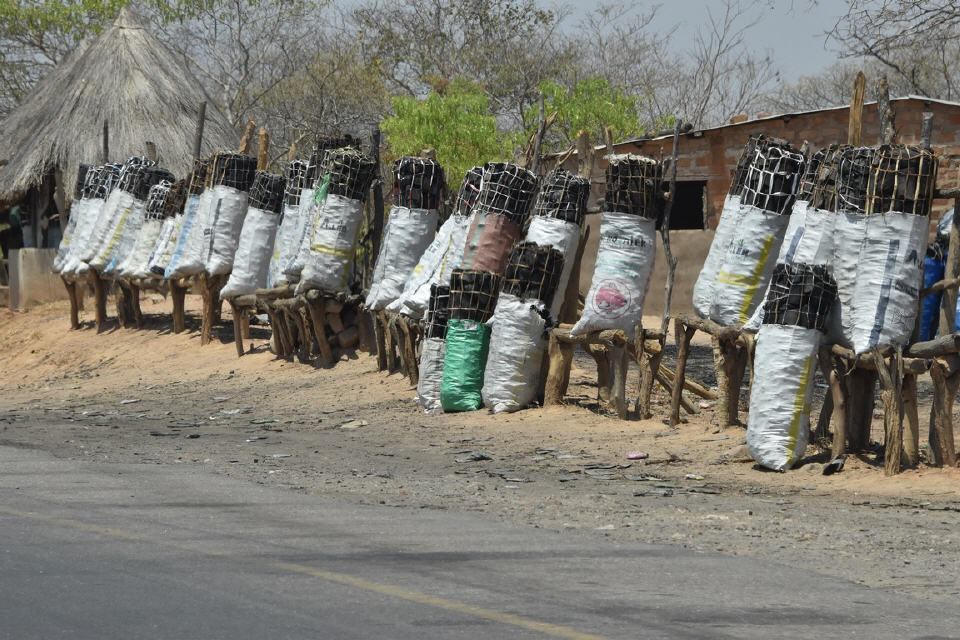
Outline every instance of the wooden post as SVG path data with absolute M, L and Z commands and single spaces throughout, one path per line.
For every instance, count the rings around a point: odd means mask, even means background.
M 247 123 L 239 142 L 238 152 L 245 155 L 249 153 L 251 141 L 255 128 L 255 122 L 251 117 Z
M 94 289 L 95 301 L 95 319 L 98 334 L 105 330 L 107 317 L 106 307 L 107 301 L 107 289 L 106 284 L 95 269 L 91 268 L 89 272 Z
M 671 396 L 670 426 L 675 428 L 680 422 L 680 410 L 682 395 L 686 377 L 685 371 L 689 354 L 690 344 L 697 328 L 688 326 L 679 318 L 674 320 L 675 339 L 678 349 L 676 371 Z
M 322 366 L 331 366 L 334 362 L 334 358 L 332 350 L 326 336 L 324 301 L 318 290 L 311 290 L 307 292 L 305 297 L 309 314 L 311 319 L 315 338 L 317 341 Z
M 371 311 L 367 313 L 371 319 L 374 333 L 376 352 L 378 364 L 378 371 L 386 371 L 388 367 L 386 345 L 386 340 L 384 328 L 381 324 L 378 312 Z
M 569 380 L 569 373 L 572 362 L 574 345 L 562 342 L 551 333 L 548 346 L 549 369 L 544 391 L 544 406 L 561 404 L 566 393 Z
M 134 327 L 139 330 L 143 328 L 143 318 L 140 299 L 140 295 L 141 291 L 139 285 L 135 282 L 131 282 L 129 285 L 131 299 L 131 303 Z
M 949 243 L 944 278 L 948 280 L 957 278 L 960 274 L 960 214 L 960 195 L 954 199 L 954 214 L 949 234 Z M 954 332 L 956 327 L 957 289 L 952 287 L 944 290 L 943 301 L 943 310 L 947 325 L 940 333 L 947 334 Z
M 172 310 L 173 332 L 176 334 L 182 333 L 185 329 L 185 297 L 187 289 L 179 279 L 170 279 L 170 289 L 173 311 Z
M 827 393 L 824 399 L 813 436 L 814 442 L 824 441 L 827 437 L 834 407 L 833 394 Z M 818 351 L 818 365 L 825 379 L 829 383 L 830 372 L 832 369 L 832 360 L 829 347 L 821 347 Z
M 611 371 L 610 405 L 620 419 L 626 419 L 627 415 L 626 390 L 626 379 L 629 368 L 629 355 L 626 346 L 609 347 L 608 354 Z
M 212 341 L 213 328 L 217 323 L 217 312 L 220 307 L 220 302 L 219 293 L 225 283 L 226 276 L 221 275 L 213 276 L 206 274 L 201 274 L 200 279 L 201 292 L 203 300 L 202 320 L 201 331 L 201 345 L 206 345 Z
M 380 165 L 381 129 L 375 126 L 371 135 L 371 156 L 376 164 L 376 176 L 372 184 L 373 196 L 373 210 L 372 223 L 370 231 L 372 240 L 371 253 L 374 261 L 379 254 L 384 227 L 384 205 L 383 186 Z
M 105 119 L 103 123 L 102 144 L 102 162 L 105 164 L 109 162 L 109 128 L 108 121 Z
M 612 394 L 612 363 L 608 353 L 607 347 L 603 345 L 592 344 L 588 344 L 584 346 L 588 353 L 595 361 L 597 368 L 597 382 L 598 402 L 602 408 L 610 405 Z
M 535 175 L 539 175 L 539 170 L 541 158 L 541 150 L 547 127 L 547 123 L 545 105 L 545 97 L 542 91 L 539 95 L 539 117 L 537 130 L 533 147 L 530 169 Z
M 903 438 L 903 448 L 905 464 L 911 467 L 916 467 L 919 463 L 919 419 L 917 389 L 917 375 L 910 373 L 905 373 L 903 380 L 903 407 L 906 419 L 906 425 Z
M 717 414 L 720 428 L 742 425 L 739 419 L 739 398 L 748 358 L 747 348 L 738 346 L 736 339 L 713 337 L 714 358 L 718 384 L 719 396 L 717 404 Z
M 71 329 L 80 329 L 79 316 L 79 305 L 78 292 L 79 286 L 77 282 L 62 276 L 61 277 L 67 292 L 70 303 L 70 317 Z
M 402 344 L 403 358 L 407 372 L 408 377 L 412 386 L 416 388 L 419 378 L 418 363 L 416 357 L 416 340 L 415 327 L 412 328 L 404 317 L 398 315 L 396 321 L 399 326 L 402 336 Z
M 863 451 L 869 443 L 874 406 L 877 377 L 877 372 L 856 367 L 845 377 L 847 389 L 847 439 L 850 452 L 857 453 Z
M 901 389 L 902 379 L 902 374 L 900 365 L 901 359 L 899 352 L 895 352 L 891 357 L 889 367 L 879 351 L 874 351 L 872 355 L 881 385 L 881 396 L 884 406 L 885 455 L 884 460 L 884 471 L 887 476 L 899 474 L 901 470 L 901 456 L 903 437 L 903 410 Z
M 157 148 L 155 143 L 151 141 L 145 141 L 145 154 L 147 159 L 153 162 L 158 162 L 158 157 Z
M 933 402 L 930 418 L 929 441 L 934 465 L 954 467 L 957 462 L 954 439 L 952 414 L 954 401 L 960 384 L 960 358 L 955 353 L 949 356 L 935 358 L 930 368 L 930 372 L 934 387 Z
M 258 141 L 257 170 L 266 171 L 269 161 L 268 157 L 269 149 L 269 136 L 265 127 L 259 128 Z
M 193 144 L 193 158 L 196 160 L 200 158 L 205 122 L 205 116 L 207 104 L 206 101 L 202 101 L 199 105 L 197 122 Z
M 863 72 L 859 71 L 855 79 L 854 90 L 849 113 L 848 136 L 848 145 L 857 146 L 861 144 L 862 126 L 862 115 L 865 98 L 866 79 Z
M 245 315 L 245 311 L 243 311 L 239 308 L 234 299 L 230 298 L 228 301 L 231 311 L 233 323 L 235 344 L 238 357 L 242 357 L 245 351 L 243 333 L 241 323 L 241 315 Z
M 833 358 L 833 365 L 829 371 L 830 392 L 833 400 L 834 412 L 834 419 L 833 442 L 831 449 L 831 456 L 835 458 L 846 453 L 846 428 L 847 418 L 846 395 L 843 386 L 842 376 L 844 372 L 840 369 L 841 365 L 838 359 Z
M 879 140 L 880 144 L 892 144 L 896 137 L 895 113 L 890 100 L 889 86 L 886 76 L 882 75 L 879 79 L 876 86 L 877 102 L 879 121 Z

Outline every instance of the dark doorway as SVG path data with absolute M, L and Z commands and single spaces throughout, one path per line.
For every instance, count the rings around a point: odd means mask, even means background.
M 670 229 L 675 230 L 687 230 L 704 229 L 704 221 L 706 181 L 677 181 L 676 186 L 675 200 L 671 212 Z

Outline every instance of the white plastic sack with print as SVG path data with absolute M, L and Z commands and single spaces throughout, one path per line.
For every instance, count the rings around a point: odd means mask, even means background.
M 363 218 L 363 205 L 360 200 L 350 199 L 334 194 L 329 194 L 319 209 L 316 225 L 311 238 L 309 258 L 305 265 L 297 289 L 297 294 L 313 289 L 318 289 L 328 292 L 338 292 L 347 290 L 350 268 L 355 254 L 360 228 Z
M 233 263 L 233 269 L 227 282 L 221 291 L 220 297 L 224 298 L 254 293 L 258 289 L 266 286 L 271 255 L 280 216 L 270 211 L 264 211 L 258 208 L 250 207 L 244 221 Z
M 366 308 L 376 311 L 384 309 L 404 292 L 404 284 L 434 237 L 438 219 L 438 210 L 418 209 L 398 206 L 394 206 L 391 210 L 386 224 L 369 291 L 366 301 Z
M 482 396 L 484 405 L 494 413 L 518 411 L 529 406 L 536 398 L 541 368 L 547 345 L 543 303 L 536 300 L 522 300 L 511 294 L 500 294 L 493 316 L 488 322 L 491 327 L 490 345 L 483 379 Z
M 543 246 L 549 246 L 559 250 L 563 257 L 563 266 L 554 297 L 550 309 L 550 316 L 555 322 L 559 317 L 567 286 L 571 276 L 576 253 L 578 249 L 580 238 L 580 228 L 577 224 L 560 219 L 541 216 L 532 216 L 530 221 L 525 240 Z

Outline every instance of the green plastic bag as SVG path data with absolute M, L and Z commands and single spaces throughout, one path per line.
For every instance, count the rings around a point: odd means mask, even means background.
M 449 319 L 447 328 L 443 375 L 441 386 L 441 404 L 444 412 L 457 412 L 478 410 L 483 406 L 481 393 L 491 331 L 487 325 L 473 320 Z

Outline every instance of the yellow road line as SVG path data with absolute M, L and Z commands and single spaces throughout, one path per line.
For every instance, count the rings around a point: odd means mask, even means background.
M 282 571 L 314 577 L 325 581 L 391 597 L 410 602 L 543 634 L 547 636 L 569 640 L 605 640 L 602 636 L 585 633 L 567 627 L 473 605 L 408 589 L 395 585 L 376 582 L 341 572 L 329 571 L 302 564 L 246 556 L 243 561 L 253 561 Z M 121 529 L 93 524 L 77 520 L 46 515 L 0 506 L 0 514 L 43 522 L 67 528 L 125 541 L 144 542 L 181 551 L 219 558 L 232 557 L 229 552 L 215 551 L 153 538 Z

